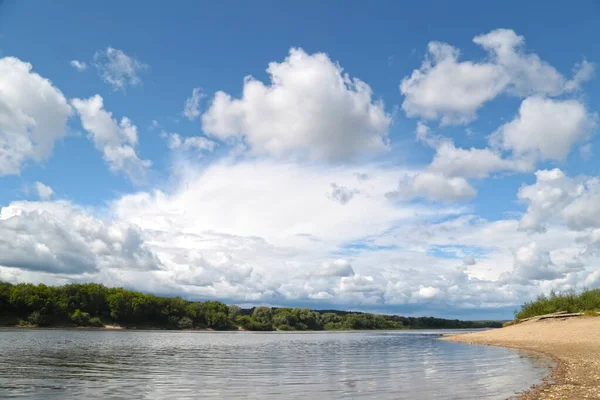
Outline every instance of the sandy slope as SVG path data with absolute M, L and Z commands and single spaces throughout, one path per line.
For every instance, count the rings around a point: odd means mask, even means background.
M 521 399 L 600 399 L 600 317 L 591 317 L 527 322 L 505 328 L 482 332 L 450 336 L 443 339 L 454 341 L 470 343 L 503 346 L 531 350 L 549 355 L 558 362 L 558 367 L 554 370 L 552 380 L 523 395 Z

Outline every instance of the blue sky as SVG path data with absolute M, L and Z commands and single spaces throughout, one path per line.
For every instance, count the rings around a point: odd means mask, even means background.
M 338 308 L 476 318 L 509 317 L 514 307 L 542 291 L 600 286 L 597 255 L 600 221 L 596 225 L 598 124 L 600 81 L 597 76 L 600 48 L 591 44 L 600 34 L 600 6 L 595 2 L 537 3 L 423 2 L 418 3 L 338 1 L 285 4 L 278 2 L 178 2 L 168 7 L 159 2 L 0 2 L 0 232 L 0 280 L 56 283 L 92 281 L 196 299 L 214 298 L 239 304 L 306 305 L 316 308 Z

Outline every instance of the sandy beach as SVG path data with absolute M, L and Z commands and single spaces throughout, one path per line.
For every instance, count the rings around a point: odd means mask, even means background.
M 549 356 L 557 362 L 557 366 L 546 382 L 521 395 L 519 399 L 600 399 L 600 317 L 578 318 L 531 321 L 504 328 L 482 332 L 449 336 L 443 339 L 452 341 L 475 344 L 501 346 L 529 350 Z

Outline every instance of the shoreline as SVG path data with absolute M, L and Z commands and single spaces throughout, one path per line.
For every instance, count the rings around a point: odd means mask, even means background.
M 520 394 L 517 398 L 522 400 L 541 399 L 573 399 L 600 398 L 600 334 L 600 318 L 596 317 L 583 318 L 560 319 L 537 321 L 530 321 L 503 328 L 474 333 L 451 335 L 445 336 L 441 340 L 481 345 L 504 347 L 528 351 L 552 359 L 556 364 L 550 374 L 543 378 L 541 384 L 534 385 L 527 391 Z
M 116 330 L 123 331 L 148 331 L 181 332 L 215 332 L 228 333 L 243 332 L 266 333 L 304 333 L 327 332 L 335 333 L 346 332 L 402 332 L 409 331 L 413 332 L 426 331 L 455 331 L 458 333 L 439 333 L 440 336 L 445 336 L 464 334 L 478 330 L 476 329 L 455 328 L 457 329 L 441 328 L 406 329 L 341 329 L 319 330 L 269 330 L 271 331 L 250 330 L 239 327 L 237 329 L 219 330 L 212 328 L 171 329 L 156 327 L 144 327 L 124 326 L 113 324 L 108 324 L 101 327 L 87 326 L 60 325 L 48 326 L 26 325 L 0 325 L 0 329 L 48 330 L 91 330 L 104 331 L 102 330 L 112 331 Z

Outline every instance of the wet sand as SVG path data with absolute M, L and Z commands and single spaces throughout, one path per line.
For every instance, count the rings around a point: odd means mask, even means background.
M 504 328 L 481 332 L 448 336 L 441 340 L 447 340 L 465 343 L 500 346 L 528 350 L 543 354 L 552 358 L 557 362 L 557 366 L 553 371 L 552 376 L 547 378 L 544 384 L 536 386 L 519 397 L 519 399 L 600 399 L 600 317 L 577 318 L 530 321 Z

